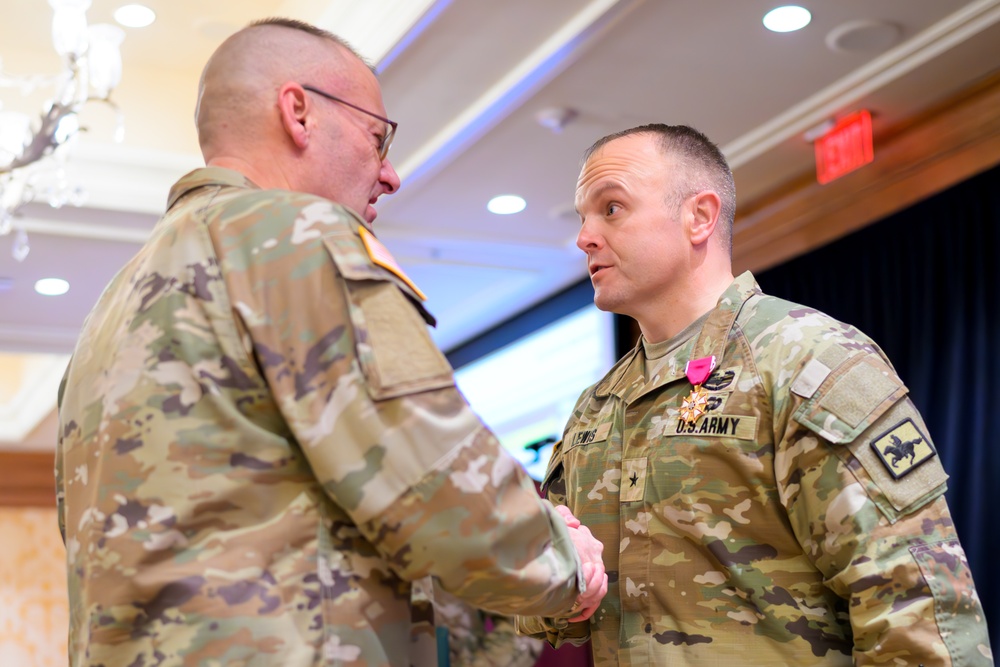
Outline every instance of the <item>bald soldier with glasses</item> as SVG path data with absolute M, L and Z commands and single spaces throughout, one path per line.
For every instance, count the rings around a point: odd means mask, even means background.
M 60 434 L 57 457 L 58 513 L 69 565 L 71 667 L 152 667 L 227 665 L 301 667 L 354 664 L 399 666 L 437 664 L 434 643 L 416 631 L 410 583 L 429 576 L 465 602 L 504 614 L 525 613 L 572 620 L 590 617 L 607 588 L 600 543 L 578 522 L 538 497 L 532 482 L 475 415 L 455 386 L 451 368 L 428 334 L 424 296 L 374 235 L 375 203 L 401 186 L 387 155 L 397 124 L 387 119 L 374 72 L 340 39 L 311 25 L 271 18 L 235 33 L 213 54 L 202 75 L 196 119 L 205 165 L 177 181 L 149 241 L 110 283 L 88 318 L 60 389 Z

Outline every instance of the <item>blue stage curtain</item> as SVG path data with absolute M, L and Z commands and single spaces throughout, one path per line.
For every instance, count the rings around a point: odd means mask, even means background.
M 780 266 L 755 274 L 764 292 L 816 308 L 865 332 L 886 352 L 922 414 L 949 476 L 947 499 L 986 611 L 994 652 L 1000 647 L 1000 572 L 992 566 L 1000 541 L 1000 414 L 1000 165 L 866 228 Z

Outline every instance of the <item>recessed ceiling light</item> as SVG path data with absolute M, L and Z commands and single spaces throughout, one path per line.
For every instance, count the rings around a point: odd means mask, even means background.
M 896 44 L 902 35 L 902 31 L 899 25 L 890 22 L 868 19 L 860 19 L 839 25 L 828 33 L 825 40 L 827 45 L 831 50 L 843 52 L 868 52 L 873 53 L 882 51 Z
M 494 214 L 503 215 L 517 213 L 523 210 L 526 206 L 526 202 L 522 197 L 515 195 L 501 195 L 491 199 L 487 205 L 487 209 Z
M 764 16 L 763 21 L 764 26 L 768 29 L 775 32 L 789 32 L 798 30 L 808 25 L 811 20 L 811 13 L 806 9 L 799 6 L 790 5 L 778 7 L 770 11 Z
M 155 21 L 156 17 L 155 13 L 149 8 L 143 5 L 137 4 L 128 4 L 116 9 L 113 15 L 115 20 L 120 24 L 126 27 L 137 28 L 145 27 L 151 24 Z
M 57 278 L 45 278 L 38 280 L 35 284 L 35 291 L 41 295 L 52 296 L 56 296 L 64 294 L 69 290 L 69 283 L 65 280 Z

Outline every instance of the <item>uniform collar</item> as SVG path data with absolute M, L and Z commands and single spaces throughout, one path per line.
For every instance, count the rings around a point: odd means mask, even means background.
M 239 172 L 234 170 L 218 167 L 203 167 L 191 171 L 175 183 L 170 190 L 168 197 L 167 208 L 171 208 L 185 195 L 197 189 L 212 186 L 226 186 L 259 190 L 260 188 L 248 178 Z
M 232 187 L 255 190 L 262 190 L 262 188 L 238 171 L 219 167 L 204 167 L 193 170 L 178 180 L 170 190 L 167 205 L 168 210 L 174 206 L 181 198 L 198 189 L 205 187 Z M 356 221 L 374 235 L 373 225 L 358 214 L 347 207 L 343 207 L 345 212 L 352 214 Z
M 649 363 L 643 352 L 643 341 L 641 337 L 634 348 L 622 360 L 595 388 L 595 395 L 600 396 L 614 395 L 634 399 L 652 390 L 684 377 L 686 361 L 711 356 L 715 357 L 715 369 L 723 365 L 723 356 L 731 331 L 744 304 L 753 296 L 762 293 L 752 274 L 747 271 L 737 277 L 722 294 L 714 309 L 709 312 L 704 324 L 698 332 L 661 362 L 663 369 L 652 382 L 645 382 L 644 364 Z
M 678 356 L 682 359 L 698 359 L 714 355 L 717 369 L 723 365 L 723 355 L 732 329 L 743 306 L 750 298 L 761 291 L 752 274 L 747 270 L 734 280 L 720 298 L 715 310 L 711 312 L 700 332 L 694 339 L 690 349 L 682 351 Z

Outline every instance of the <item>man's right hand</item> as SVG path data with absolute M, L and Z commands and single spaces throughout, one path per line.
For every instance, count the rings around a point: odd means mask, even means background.
M 573 608 L 575 615 L 568 620 L 572 622 L 582 621 L 587 619 L 595 613 L 608 588 L 608 579 L 602 559 L 603 544 L 594 537 L 589 529 L 578 520 L 566 506 L 556 505 L 555 509 L 565 520 L 572 540 L 581 559 L 583 576 L 586 583 L 586 591 L 579 596 Z

